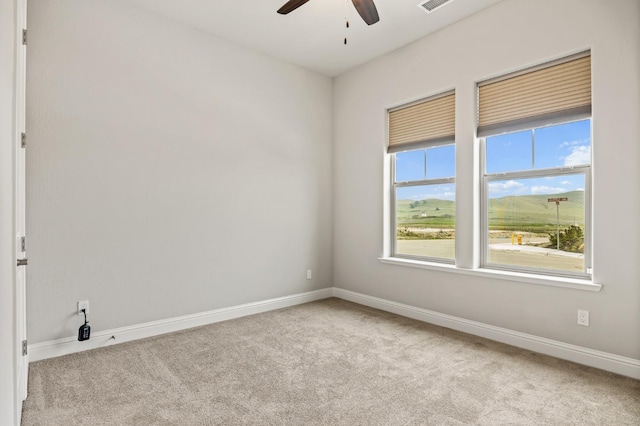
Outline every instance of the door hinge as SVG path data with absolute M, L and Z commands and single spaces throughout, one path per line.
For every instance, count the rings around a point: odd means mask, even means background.
M 23 45 L 27 45 L 27 29 L 23 29 L 22 32 L 22 41 Z
M 29 353 L 28 352 L 27 340 L 23 340 L 22 343 L 22 355 L 25 356 Z
M 26 149 L 27 137 L 26 133 L 21 133 L 21 147 Z
M 22 237 L 21 238 L 21 251 L 24 253 L 26 250 L 26 237 L 24 236 Z

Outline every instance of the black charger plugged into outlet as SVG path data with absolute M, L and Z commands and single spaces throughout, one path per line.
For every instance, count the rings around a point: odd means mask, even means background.
M 90 327 L 87 320 L 86 310 L 82 308 L 82 311 L 84 315 L 85 321 L 83 325 L 79 327 L 78 334 L 78 341 L 82 341 L 89 340 L 90 336 Z

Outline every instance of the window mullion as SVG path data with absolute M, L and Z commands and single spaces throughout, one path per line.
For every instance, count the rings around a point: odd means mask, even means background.
M 509 179 L 531 178 L 544 177 L 550 175 L 568 175 L 584 173 L 588 170 L 590 166 L 578 166 L 555 168 L 541 169 L 499 173 L 485 174 L 484 178 L 489 181 Z
M 535 129 L 532 129 L 531 136 L 531 143 L 532 157 L 532 161 L 531 168 L 534 169 L 535 169 Z
M 425 181 L 427 178 L 427 150 L 426 147 L 423 151 L 423 165 L 424 175 Z
M 456 178 L 450 177 L 452 178 L 429 179 L 421 180 L 417 181 L 397 182 L 394 185 L 399 188 L 402 187 L 410 187 L 415 186 L 432 185 L 441 184 L 454 183 Z

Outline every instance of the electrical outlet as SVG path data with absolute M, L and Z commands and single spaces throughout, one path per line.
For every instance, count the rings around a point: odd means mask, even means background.
M 578 310 L 577 313 L 577 321 L 578 325 L 587 326 L 589 326 L 589 311 L 583 310 Z
M 310 269 L 308 269 L 306 275 L 307 280 L 313 279 L 312 278 L 312 270 Z
M 77 315 L 79 316 L 83 316 L 82 309 L 85 309 L 85 311 L 88 315 L 89 311 L 89 302 L 88 300 L 84 300 L 82 301 L 78 301 L 77 304 Z

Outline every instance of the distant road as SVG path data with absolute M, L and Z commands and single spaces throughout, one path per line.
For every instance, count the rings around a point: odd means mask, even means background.
M 576 253 L 563 251 L 559 251 L 555 249 L 545 248 L 535 246 L 521 245 L 513 245 L 510 243 L 500 243 L 496 244 L 490 244 L 489 247 L 490 250 L 504 251 L 519 252 L 538 253 L 547 255 L 562 256 L 575 258 L 580 259 L 584 257 L 584 253 Z
M 570 271 L 579 273 L 584 271 L 584 255 L 580 253 L 572 253 L 534 246 L 511 244 L 510 239 L 493 239 L 489 245 L 489 262 L 497 264 L 509 265 Z M 445 239 L 441 240 L 397 240 L 397 253 L 418 256 L 427 256 L 454 259 L 455 255 L 455 239 Z M 539 242 L 548 242 L 548 239 L 541 238 Z M 539 241 L 526 241 L 532 243 Z

